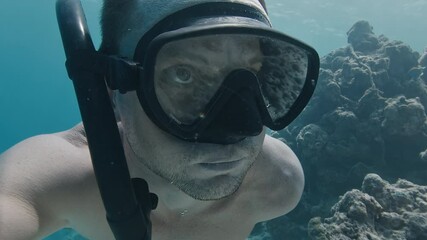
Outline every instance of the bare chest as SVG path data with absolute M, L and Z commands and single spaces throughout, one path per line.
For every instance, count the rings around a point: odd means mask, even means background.
M 166 222 L 156 220 L 155 214 L 153 217 L 153 240 L 168 240 L 172 239 L 177 240 L 216 240 L 220 239 L 235 240 L 243 240 L 247 238 L 253 228 L 253 224 L 248 223 L 245 219 L 240 218 L 238 215 L 232 216 L 227 213 L 217 213 L 212 215 L 198 216 L 188 216 L 184 215 L 178 219 Z
M 212 208 L 198 213 L 192 212 L 191 208 L 184 212 L 171 216 L 159 203 L 159 207 L 151 213 L 152 229 L 152 240 L 216 240 L 220 239 L 235 240 L 243 240 L 247 238 L 251 231 L 255 223 L 251 219 L 251 213 L 246 205 L 248 205 L 238 200 L 230 202 L 220 202 Z M 71 227 L 90 240 L 115 240 L 113 235 L 106 220 L 106 214 L 100 196 L 94 184 L 93 191 L 86 195 L 79 195 L 79 199 L 75 199 L 73 206 L 68 206 L 71 210 L 69 213 Z
M 250 233 L 253 227 L 253 223 L 249 223 L 243 217 L 238 214 L 230 214 L 230 212 L 219 212 L 214 214 L 193 216 L 185 214 L 181 216 L 165 221 L 162 220 L 155 211 L 151 214 L 152 226 L 152 240 L 215 240 L 219 239 L 236 240 L 245 240 Z M 81 215 L 72 227 L 91 240 L 114 240 L 114 237 L 105 218 L 105 212 L 102 207 L 97 205 L 93 207 L 90 214 Z

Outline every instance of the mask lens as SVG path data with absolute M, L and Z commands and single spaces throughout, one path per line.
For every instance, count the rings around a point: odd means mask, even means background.
M 219 34 L 187 38 L 169 42 L 159 50 L 154 67 L 154 82 L 155 92 L 159 102 L 164 111 L 178 123 L 190 125 L 200 118 L 204 118 L 208 105 L 214 96 L 220 90 L 224 79 L 235 69 L 245 69 L 251 71 L 257 76 L 264 102 L 273 121 L 284 117 L 301 92 L 306 79 L 308 64 L 308 59 L 306 51 L 287 42 L 266 37 L 244 34 Z
M 275 121 L 285 116 L 291 107 L 295 102 L 302 91 L 307 77 L 308 69 L 308 56 L 305 50 L 287 42 L 266 38 L 260 38 L 260 46 L 263 57 L 261 70 L 257 74 L 261 87 L 261 91 L 266 105 L 272 120 Z

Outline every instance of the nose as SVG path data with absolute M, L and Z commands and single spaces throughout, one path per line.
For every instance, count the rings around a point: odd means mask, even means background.
M 221 144 L 232 144 L 243 140 L 247 137 L 259 135 L 262 132 L 263 128 L 262 118 L 257 104 L 257 100 L 253 91 L 253 86 L 249 83 L 256 83 L 256 77 L 252 72 L 245 70 L 239 70 L 230 74 L 224 82 L 223 91 L 228 91 L 228 98 L 227 100 L 215 117 L 201 135 L 199 141 Z M 255 78 L 255 80 L 249 78 Z

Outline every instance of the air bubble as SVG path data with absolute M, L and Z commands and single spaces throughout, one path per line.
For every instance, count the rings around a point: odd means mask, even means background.
M 183 216 L 188 213 L 188 210 L 184 210 L 180 212 L 180 215 Z

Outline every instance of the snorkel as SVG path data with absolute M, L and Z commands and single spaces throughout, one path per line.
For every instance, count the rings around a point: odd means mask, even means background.
M 67 60 L 66 65 L 69 77 L 73 82 L 82 119 L 85 129 L 95 174 L 107 216 L 107 220 L 114 235 L 117 240 L 151 240 L 151 222 L 149 218 L 150 212 L 157 204 L 157 197 L 149 192 L 147 183 L 142 179 L 131 179 L 128 169 L 122 144 L 118 128 L 107 90 L 103 75 L 96 70 L 99 63 L 94 56 L 98 54 L 95 49 L 87 26 L 83 10 L 79 0 L 58 0 L 56 6 L 57 18 Z

